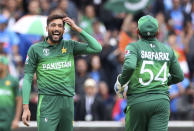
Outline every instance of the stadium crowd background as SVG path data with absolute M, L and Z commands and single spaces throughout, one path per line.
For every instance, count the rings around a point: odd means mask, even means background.
M 115 94 L 113 88 L 117 76 L 122 70 L 122 65 L 124 58 L 124 49 L 127 44 L 139 40 L 136 32 L 138 19 L 143 15 L 150 14 L 157 18 L 159 25 L 159 29 L 158 40 L 172 47 L 176 54 L 179 61 L 185 77 L 184 81 L 176 85 L 172 85 L 169 89 L 169 92 L 171 100 L 171 113 L 170 120 L 194 120 L 194 58 L 194 0 L 155 0 L 143 11 L 136 14 L 116 13 L 106 10 L 103 6 L 107 0 L 0 0 L 0 55 L 6 55 L 9 59 L 9 72 L 20 80 L 20 86 L 22 86 L 23 74 L 23 70 L 27 52 L 29 47 L 33 44 L 44 39 L 44 37 L 39 35 L 21 34 L 12 30 L 13 25 L 24 15 L 44 15 L 48 16 L 50 13 L 59 12 L 65 13 L 70 17 L 74 19 L 77 24 L 99 41 L 103 48 L 102 52 L 99 54 L 91 56 L 75 56 L 76 74 L 76 86 L 75 88 L 76 94 L 74 98 L 75 104 L 75 120 L 109 120 L 124 121 L 124 114 L 123 110 L 126 105 L 126 100 L 118 98 Z M 34 78 L 30 102 L 30 106 L 32 114 L 32 120 L 36 120 L 36 107 L 38 98 L 37 94 L 36 75 Z M 63 38 L 82 41 L 79 35 L 67 29 Z

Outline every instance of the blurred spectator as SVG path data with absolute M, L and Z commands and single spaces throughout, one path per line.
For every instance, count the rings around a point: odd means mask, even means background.
M 162 42 L 166 42 L 168 35 L 168 31 L 165 21 L 165 17 L 163 13 L 161 12 L 160 12 L 156 14 L 156 18 L 158 21 L 159 29 L 158 40 Z
M 191 16 L 192 28 L 194 31 L 194 1 L 192 1 L 192 8 L 190 13 L 188 14 Z
M 179 34 L 181 30 L 182 32 L 183 27 L 183 23 L 185 18 L 184 18 L 185 16 L 183 15 L 185 15 L 182 10 L 181 8 L 180 1 L 181 0 L 172 0 L 173 8 L 167 12 L 167 14 L 168 24 L 173 27 L 173 28 L 176 32 L 176 34 Z
M 107 84 L 106 83 L 106 82 L 101 81 L 98 86 L 99 90 L 98 92 L 100 97 L 102 98 L 104 104 L 104 108 L 106 111 L 104 118 L 106 120 L 112 120 L 112 111 L 114 103 L 114 98 L 113 96 L 109 94 L 109 89 Z
M 128 15 L 125 19 L 122 26 L 121 31 L 119 35 L 119 48 L 124 54 L 125 50 L 125 47 L 130 43 L 137 41 L 138 37 L 137 36 L 137 22 L 135 21 L 133 21 L 133 17 L 132 15 Z
M 173 32 L 171 35 L 170 33 L 168 40 L 168 44 L 174 51 L 180 65 L 182 70 L 183 70 L 184 76 L 187 78 L 189 78 L 189 69 L 185 54 L 183 50 L 184 49 L 181 49 L 177 43 L 177 37 Z
M 104 118 L 106 111 L 104 108 L 104 106 L 103 102 L 101 98 L 97 96 L 97 85 L 95 81 L 96 80 L 91 79 L 87 79 L 84 84 L 85 93 L 86 95 L 80 98 L 76 104 L 75 113 L 75 120 L 79 120 L 94 121 L 105 120 Z
M 83 95 L 81 96 L 85 95 L 85 94 L 84 90 L 83 85 L 85 81 L 85 80 L 89 78 L 88 69 L 87 61 L 83 58 L 79 58 L 76 62 L 76 78 L 75 87 L 75 91 L 77 95 Z
M 77 8 L 73 2 L 69 0 L 58 0 L 57 7 L 58 8 L 60 9 L 65 13 L 77 23 L 78 23 L 78 12 Z
M 92 23 L 93 35 L 93 36 L 102 46 L 102 44 L 104 40 L 104 36 L 106 32 L 105 31 L 103 32 L 100 31 L 100 27 L 101 25 L 100 21 L 96 20 Z
M 153 1 L 152 8 L 152 12 L 154 16 L 160 12 L 165 13 L 165 11 L 164 0 L 155 0 L 157 1 Z
M 194 90 L 192 86 L 188 86 L 185 90 L 185 92 L 177 101 L 177 111 L 179 115 L 178 121 L 179 120 L 194 120 L 194 100 L 193 102 L 194 98 Z
M 171 85 L 169 90 L 170 98 L 171 102 L 170 100 L 170 109 L 171 113 L 170 118 L 172 120 L 180 120 L 180 117 L 181 115 L 178 109 L 177 108 L 178 102 L 178 98 L 179 100 L 184 93 L 185 95 L 185 89 L 189 86 L 190 82 L 188 79 L 184 79 L 181 83 L 175 85 Z M 184 108 L 183 106 L 182 108 Z
M 92 78 L 98 83 L 101 81 L 103 81 L 107 82 L 107 80 L 108 82 L 107 77 L 103 69 L 102 67 L 101 69 L 101 64 L 100 57 L 97 55 L 95 55 L 91 57 L 91 71 L 89 72 L 89 76 Z
M 16 33 L 12 31 L 8 28 L 7 29 L 8 19 L 6 17 L 0 14 L 0 44 L 3 45 L 3 51 L 9 56 L 11 60 L 13 60 L 16 65 L 20 63 L 21 61 L 21 56 L 19 55 L 18 46 L 19 42 L 19 38 L 17 37 Z
M 40 0 L 40 3 L 41 15 L 45 15 L 48 16 L 50 12 L 50 3 L 51 5 L 50 0 Z
M 19 122 L 21 114 L 22 108 L 22 102 L 21 91 L 19 88 L 19 84 L 18 79 L 12 76 L 8 73 L 8 59 L 4 56 L 0 56 L 0 104 L 1 102 L 0 107 L 0 130 L 3 131 L 8 131 L 12 129 L 15 129 L 19 127 Z
M 8 19 L 9 17 L 8 23 L 8 27 L 11 29 L 13 25 L 24 13 L 21 11 L 23 11 L 21 5 L 22 5 L 20 1 L 12 0 L 7 0 L 5 4 L 5 6 L 2 10 L 2 14 L 5 15 Z
M 20 40 L 18 47 L 19 45 L 19 53 L 22 58 L 22 64 L 24 64 L 26 59 L 27 53 L 27 52 L 29 48 L 33 43 L 32 44 L 33 40 L 29 39 L 31 38 L 29 37 L 33 35 L 29 35 L 17 33 L 17 35 Z
M 93 22 L 97 19 L 96 17 L 95 10 L 93 5 L 87 5 L 84 12 L 82 17 L 80 21 L 80 25 L 84 30 L 90 34 L 93 34 L 93 30 L 92 26 Z M 104 33 L 106 31 L 105 26 L 101 23 L 99 29 L 101 33 Z
M 191 0 L 182 0 L 181 2 L 183 3 L 181 4 L 182 6 L 183 11 L 188 14 L 191 12 L 192 4 L 191 5 Z
M 39 0 L 29 0 L 28 7 L 28 14 L 31 15 L 39 15 L 41 10 L 40 7 L 40 5 Z
M 110 93 L 112 94 L 114 93 L 114 89 L 112 88 L 114 85 L 114 83 L 118 74 L 117 73 L 117 69 L 115 69 L 114 62 L 113 63 L 112 59 L 109 59 L 109 55 L 117 48 L 118 38 L 118 31 L 114 30 L 116 31 L 107 31 L 107 32 L 104 37 L 104 40 L 102 44 L 102 51 L 100 55 L 101 63 L 101 68 L 103 68 L 107 77 L 108 81 L 107 83 L 109 88 Z M 114 61 L 117 61 L 117 58 L 116 60 L 114 56 Z M 113 33 L 114 32 L 116 33 Z
M 116 97 L 116 101 L 112 111 L 112 119 L 116 121 L 122 121 L 120 122 L 125 123 L 125 112 L 127 105 L 127 100 L 126 99 L 122 99 L 117 96 Z M 124 93 L 125 95 L 126 98 L 126 92 Z
M 189 42 L 188 46 L 187 50 L 188 48 L 188 52 L 186 53 L 187 57 L 188 65 L 189 63 L 190 76 L 190 80 L 194 81 L 194 50 L 193 52 L 194 48 L 194 29 L 192 32 L 192 36 Z

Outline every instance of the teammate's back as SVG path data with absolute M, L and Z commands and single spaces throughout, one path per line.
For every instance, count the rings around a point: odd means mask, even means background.
M 123 66 L 122 74 L 117 77 L 117 81 L 115 85 L 115 90 L 118 95 L 121 96 L 123 92 L 126 85 L 128 85 L 127 96 L 126 125 L 126 131 L 168 131 L 168 125 L 170 104 L 169 101 L 168 85 L 177 83 L 183 80 L 184 76 L 173 50 L 169 47 L 159 42 L 156 38 L 158 31 L 158 23 L 156 19 L 151 16 L 147 15 L 140 18 L 138 22 L 138 32 L 140 40 L 135 43 L 129 44 L 126 48 L 124 65 Z
M 157 92 L 158 94 L 158 91 L 164 92 L 168 91 L 168 79 L 169 73 L 173 75 L 174 71 L 172 71 L 177 69 L 179 65 L 176 60 L 173 50 L 169 47 L 164 44 L 159 42 L 156 38 L 152 38 L 154 39 L 140 39 L 138 42 L 130 44 L 128 46 L 126 49 L 127 52 L 135 53 L 135 54 L 137 58 L 137 62 L 136 67 L 137 67 L 134 71 L 130 80 L 128 94 L 140 93 L 145 92 L 153 92 L 151 93 Z M 181 73 L 179 69 L 176 73 L 178 79 L 182 80 L 182 71 Z

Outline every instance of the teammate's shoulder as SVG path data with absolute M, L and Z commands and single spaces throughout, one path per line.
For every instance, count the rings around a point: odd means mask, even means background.
M 129 43 L 126 47 L 136 47 L 137 46 L 137 42 L 131 42 L 133 43 Z
M 75 42 L 76 41 L 70 40 L 62 40 L 62 43 L 65 44 L 71 44 Z

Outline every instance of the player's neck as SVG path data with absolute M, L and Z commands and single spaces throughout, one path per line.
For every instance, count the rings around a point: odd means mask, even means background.
M 49 38 L 47 41 L 47 43 L 51 45 L 55 45 L 59 43 L 52 42 Z

